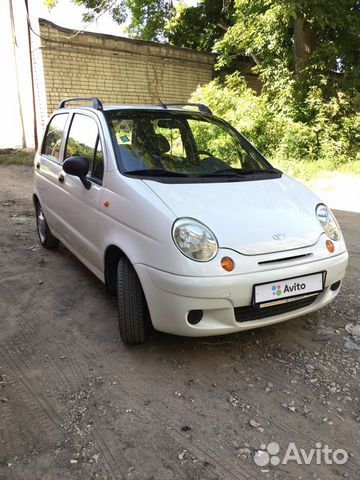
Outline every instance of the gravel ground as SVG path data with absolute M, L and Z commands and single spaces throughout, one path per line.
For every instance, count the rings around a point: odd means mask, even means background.
M 350 263 L 341 293 L 333 304 L 316 313 L 271 327 L 224 337 L 193 339 L 170 336 L 155 332 L 146 344 L 131 348 L 125 346 L 119 341 L 115 301 L 106 294 L 102 285 L 64 246 L 51 253 L 40 248 L 36 237 L 31 197 L 31 167 L 0 167 L 0 326 L 0 478 L 12 480 L 79 480 L 100 479 L 159 480 L 182 479 L 190 480 L 315 479 L 327 480 L 358 477 L 358 381 L 359 359 L 358 310 L 359 246 L 357 229 L 359 214 L 341 211 L 336 212 L 344 232 L 350 254 Z M 309 464 L 299 464 L 294 460 L 283 463 L 284 455 L 290 442 L 307 454 L 314 448 L 344 449 L 350 457 L 345 464 L 316 464 L 315 456 Z M 266 465 L 267 453 L 258 454 L 258 449 L 272 442 L 279 444 L 281 452 Z M 270 453 L 276 453 L 276 445 L 270 445 Z

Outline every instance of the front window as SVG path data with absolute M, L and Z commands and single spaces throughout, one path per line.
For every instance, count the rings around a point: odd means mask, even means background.
M 189 112 L 135 111 L 130 112 L 110 111 L 106 113 L 107 118 L 113 137 L 116 141 L 116 152 L 121 170 L 124 174 L 140 176 L 186 177 L 191 179 L 229 177 L 233 179 L 243 179 L 251 175 L 267 176 L 280 175 L 249 142 L 227 123 L 217 118 Z
M 72 120 L 66 144 L 64 158 L 66 159 L 73 156 L 81 156 L 87 158 L 89 162 L 89 171 L 88 176 L 93 180 L 99 183 L 102 181 L 104 169 L 104 159 L 100 137 L 96 121 L 91 117 L 81 114 L 75 114 Z

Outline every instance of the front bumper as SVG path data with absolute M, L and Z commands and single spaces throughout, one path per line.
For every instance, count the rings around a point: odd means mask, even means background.
M 334 291 L 330 289 L 331 285 L 343 279 L 348 261 L 348 254 L 346 251 L 338 255 L 316 261 L 258 272 L 226 276 L 199 277 L 176 275 L 158 270 L 142 264 L 136 264 L 135 267 L 144 290 L 153 325 L 156 330 L 178 335 L 189 336 L 204 336 L 219 335 L 252 329 L 277 323 L 317 310 L 333 300 L 339 292 L 339 288 Z M 324 289 L 311 304 L 293 311 L 270 316 L 262 319 L 242 322 L 235 318 L 234 308 L 251 305 L 253 288 L 255 284 L 275 281 L 284 278 L 290 278 L 319 272 L 326 271 L 326 280 Z M 200 322 L 192 326 L 188 321 L 188 313 L 192 310 L 203 310 L 203 316 Z

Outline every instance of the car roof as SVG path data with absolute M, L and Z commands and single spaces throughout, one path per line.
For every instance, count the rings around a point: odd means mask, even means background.
M 56 112 L 62 112 L 74 110 L 84 110 L 97 112 L 102 111 L 117 111 L 115 110 L 124 111 L 147 111 L 170 112 L 188 112 L 198 114 L 203 114 L 205 113 L 198 110 L 187 108 L 164 107 L 156 105 L 139 105 L 121 104 L 118 105 L 104 105 L 102 110 L 97 109 L 90 106 L 86 106 L 82 105 L 65 107 L 56 110 Z
M 160 101 L 160 105 L 143 105 L 117 104 L 103 105 L 99 99 L 95 97 L 76 97 L 62 100 L 59 105 L 58 110 L 84 109 L 94 111 L 112 111 L 116 110 L 123 111 L 129 110 L 138 111 L 173 111 L 177 112 L 192 111 L 190 112 L 212 115 L 211 110 L 206 105 L 199 103 L 184 102 L 170 103 L 166 104 Z M 92 106 L 80 104 L 82 105 L 67 106 L 66 104 L 70 102 L 74 102 L 78 103 L 83 101 L 92 102 Z
M 183 112 L 184 110 L 193 112 L 198 113 L 199 111 L 197 110 L 180 108 L 170 107 L 164 107 L 160 105 L 136 105 L 124 104 L 122 105 L 104 105 L 103 109 L 104 111 L 115 110 L 140 110 L 147 111 L 145 110 L 163 111 L 161 112 L 168 111 L 174 111 Z
M 216 118 L 212 113 L 202 112 L 197 110 L 193 110 L 189 108 L 165 108 L 160 106 L 142 105 L 103 105 L 103 109 L 101 110 L 94 108 L 90 106 L 78 106 L 64 107 L 60 109 L 54 111 L 49 119 L 55 115 L 63 113 L 69 113 L 81 110 L 85 112 L 92 112 L 96 114 L 110 112 L 120 112 L 126 114 L 126 112 L 137 112 L 141 117 L 141 113 L 150 112 L 164 114 L 174 114 L 174 113 L 182 115 L 190 114 L 191 116 L 202 117 L 207 117 Z

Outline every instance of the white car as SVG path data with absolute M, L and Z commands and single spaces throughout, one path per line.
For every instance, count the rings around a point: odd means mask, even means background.
M 35 158 L 34 202 L 40 243 L 46 248 L 56 247 L 60 241 L 80 259 L 118 298 L 120 334 L 124 343 L 133 344 L 144 341 L 150 323 L 156 330 L 184 336 L 205 336 L 231 333 L 269 325 L 303 315 L 324 306 L 336 297 L 346 270 L 348 255 L 341 231 L 331 211 L 312 193 L 296 181 L 275 168 L 238 132 L 224 121 L 214 116 L 206 106 L 200 104 L 145 106 L 103 106 L 97 98 L 64 100 L 50 118 L 43 141 Z M 66 107 L 71 100 L 91 100 L 92 106 Z

